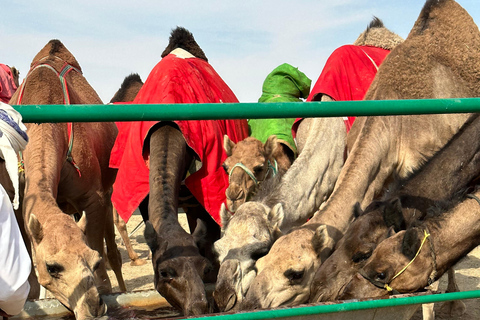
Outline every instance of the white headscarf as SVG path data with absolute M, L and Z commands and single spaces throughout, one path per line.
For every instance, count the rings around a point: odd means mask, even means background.
M 13 204 L 14 209 L 18 209 L 19 203 L 19 186 L 18 163 L 18 154 L 25 149 L 28 141 L 28 137 L 26 133 L 26 127 L 22 122 L 22 117 L 20 113 L 7 104 L 0 102 L 0 157 L 5 160 L 6 168 L 14 187 L 15 193 Z

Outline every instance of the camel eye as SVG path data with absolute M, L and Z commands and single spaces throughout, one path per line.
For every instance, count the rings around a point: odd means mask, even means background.
M 60 265 L 56 263 L 52 264 L 48 264 L 47 262 L 46 267 L 47 271 L 50 275 L 51 276 L 55 278 L 59 278 L 62 271 L 64 271 L 64 268 Z
M 376 277 L 375 277 L 377 281 L 381 281 L 385 280 L 386 276 L 387 275 L 383 272 L 379 272 L 381 273 L 377 273 Z
M 293 270 L 290 269 L 285 272 L 285 276 L 289 281 L 291 285 L 300 283 L 304 276 L 304 270 L 299 271 Z
M 170 280 L 176 277 L 177 276 L 176 271 L 172 268 L 168 267 L 170 268 L 166 268 L 159 271 L 159 276 L 165 280 Z

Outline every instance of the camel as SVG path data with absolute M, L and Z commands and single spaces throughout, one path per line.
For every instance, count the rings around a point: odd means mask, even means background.
M 464 190 L 470 182 L 480 174 L 480 143 L 477 138 L 480 134 L 480 119 L 479 114 L 474 114 L 451 140 L 424 165 L 409 178 L 399 181 L 397 188 L 391 188 L 387 198 L 380 201 L 375 201 L 366 208 L 363 213 L 359 207 L 356 220 L 351 224 L 331 255 L 318 269 L 311 285 L 310 302 L 320 302 L 337 300 L 347 284 L 363 266 L 377 245 L 393 233 L 402 230 L 425 218 L 429 209 L 441 201 L 447 201 L 456 196 L 457 192 Z M 449 291 L 455 291 L 457 285 L 453 282 L 449 282 Z M 454 279 L 454 273 L 453 268 L 449 273 L 449 279 Z M 452 310 L 463 310 L 461 306 L 451 306 Z
M 114 95 L 110 101 L 110 103 L 130 102 L 134 100 L 138 92 L 142 86 L 143 82 L 138 74 L 131 74 L 125 78 L 120 88 Z M 128 235 L 125 221 L 119 217 L 118 212 L 113 208 L 113 220 L 116 227 L 125 245 L 132 266 L 140 266 L 146 264 L 147 261 L 138 257 L 138 254 L 134 250 L 131 244 L 130 239 Z M 121 126 L 121 123 L 117 123 L 117 126 Z M 114 165 L 109 167 L 115 167 Z
M 208 312 L 211 308 L 205 292 L 205 282 L 215 282 L 218 267 L 213 260 L 208 259 L 213 241 L 220 237 L 219 217 L 220 205 L 224 203 L 228 177 L 221 166 L 226 157 L 222 144 L 225 133 L 236 143 L 249 135 L 246 120 L 203 120 L 199 121 L 158 121 L 132 122 L 114 187 L 112 200 L 120 216 L 125 219 L 141 204 L 148 200 L 148 215 L 144 235 L 152 253 L 155 289 L 185 315 L 196 315 Z M 194 39 L 193 34 L 184 28 L 178 27 L 171 32 L 169 43 L 162 54 L 162 59 L 151 72 L 133 103 L 204 103 L 239 102 L 234 94 L 208 62 L 206 55 Z M 180 225 L 177 217 L 178 207 L 184 207 L 188 218 L 191 234 L 186 232 Z M 197 206 L 190 206 L 189 196 L 196 201 Z M 144 152 L 128 153 L 137 149 Z M 132 162 L 125 159 L 137 159 Z
M 229 185 L 226 191 L 227 207 L 230 212 L 235 212 L 239 206 L 249 199 L 255 192 L 260 184 L 266 179 L 271 178 L 280 170 L 283 172 L 288 168 L 283 168 L 275 166 L 277 162 L 273 155 L 279 144 L 275 135 L 270 136 L 264 144 L 259 140 L 253 137 L 248 137 L 236 144 L 229 139 L 227 135 L 224 136 L 224 148 L 228 158 L 223 162 L 223 167 L 229 176 Z
M 29 142 L 23 154 L 25 181 L 23 201 L 23 214 L 28 235 L 33 245 L 39 283 L 52 293 L 57 299 L 74 313 L 77 319 L 83 319 L 102 316 L 106 311 L 106 305 L 99 295 L 111 292 L 111 286 L 102 257 L 105 237 L 108 257 L 122 291 L 126 291 L 121 271 L 121 257 L 115 243 L 110 195 L 116 172 L 108 167 L 109 155 L 117 134 L 115 123 L 28 123 L 27 128 Z M 20 87 L 12 97 L 10 104 L 102 104 L 101 100 L 82 75 L 80 66 L 75 58 L 59 40 L 51 40 L 33 59 L 30 70 Z M 82 216 L 77 222 L 71 217 L 77 214 Z
M 229 186 L 226 191 L 227 201 L 228 211 L 235 212 L 237 208 L 254 194 L 258 186 L 262 181 L 275 175 L 277 171 L 287 172 L 297 155 L 296 146 L 292 135 L 291 128 L 295 118 L 286 118 L 282 119 L 248 119 L 250 136 L 237 144 L 233 143 L 225 136 L 224 147 L 228 156 L 223 165 L 229 176 Z M 280 65 L 267 75 L 262 87 L 262 95 L 259 99 L 259 103 L 278 102 L 301 102 L 309 95 L 311 81 L 306 75 L 291 65 L 285 63 Z
M 264 183 L 266 187 L 260 187 L 259 193 L 250 201 L 244 203 L 236 211 L 234 215 L 223 209 L 222 216 L 222 237 L 213 245 L 220 263 L 220 268 L 214 293 L 216 303 L 220 310 L 232 310 L 239 307 L 256 273 L 255 261 L 267 252 L 278 237 L 296 226 L 300 226 L 310 218 L 322 202 L 326 200 L 332 191 L 336 180 L 343 165 L 346 134 L 346 129 L 342 118 L 312 118 L 303 121 L 309 125 L 310 133 L 302 151 L 286 173 L 275 177 Z
M 402 179 L 408 176 L 450 140 L 468 118 L 469 114 L 440 114 L 435 115 L 359 117 L 354 123 L 351 130 L 358 133 L 355 141 L 331 195 L 324 205 L 302 228 L 292 231 L 275 242 L 270 252 L 257 262 L 258 275 L 247 293 L 245 307 L 274 307 L 283 304 L 307 302 L 311 283 L 314 273 L 324 260 L 320 257 L 330 254 L 354 218 L 354 207 L 357 202 L 364 208 L 375 198 L 380 197 L 383 189 L 396 178 Z M 467 45 L 473 47 L 480 45 L 480 35 L 477 27 L 469 15 L 453 1 L 428 1 L 406 40 L 394 48 L 381 65 L 366 95 L 365 100 L 477 97 L 480 90 L 476 76 L 480 71 L 475 61 L 479 58 L 476 51 L 463 51 L 458 48 Z M 293 282 L 286 275 L 292 274 L 301 278 Z M 298 250 L 298 243 L 306 243 L 307 247 Z M 309 241 L 299 240 L 303 236 L 309 237 Z M 318 238 L 314 237 L 315 231 L 319 231 Z M 300 295 L 305 299 L 294 299 Z
M 397 233 L 381 242 L 375 249 L 365 264 L 346 286 L 341 298 L 346 299 L 365 297 L 383 297 L 393 293 L 408 293 L 418 291 L 437 280 L 458 261 L 480 244 L 480 191 L 477 190 L 471 194 L 467 194 L 455 202 L 447 204 L 450 209 L 438 208 L 437 214 L 427 218 L 423 222 Z

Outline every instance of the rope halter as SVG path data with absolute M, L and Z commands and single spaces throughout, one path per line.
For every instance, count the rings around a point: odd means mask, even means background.
M 256 186 L 258 186 L 261 181 L 258 180 L 250 169 L 243 164 L 241 163 L 236 163 L 231 169 L 229 173 L 229 185 L 231 181 L 231 177 L 233 173 L 233 170 L 238 167 L 244 170 L 251 179 L 252 179 Z M 268 163 L 268 167 L 267 172 L 264 179 L 268 176 L 270 172 L 273 172 L 273 176 L 277 175 L 278 169 L 278 165 L 276 161 L 277 160 L 274 160 L 274 164 L 273 166 L 269 160 Z
M 391 287 L 390 283 L 404 272 L 415 260 L 419 254 L 422 249 L 423 246 L 427 239 L 430 235 L 425 229 L 424 231 L 424 237 L 419 248 L 416 253 L 412 260 L 404 267 L 394 276 L 392 278 L 389 283 L 384 283 L 380 281 L 370 278 L 362 268 L 359 272 L 363 277 L 377 287 L 381 289 L 386 289 L 389 293 L 394 294 L 399 294 L 399 292 Z

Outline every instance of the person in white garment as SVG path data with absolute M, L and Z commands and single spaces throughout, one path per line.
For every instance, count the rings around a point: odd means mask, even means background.
M 22 311 L 30 289 L 28 279 L 31 269 L 31 261 L 19 229 L 14 212 L 14 207 L 18 208 L 18 190 L 19 186 L 17 154 L 24 149 L 28 141 L 26 133 L 26 128 L 22 122 L 22 118 L 20 114 L 10 106 L 4 103 L 0 102 L 0 157 L 5 160 L 8 174 L 13 183 L 15 190 L 15 195 L 13 204 L 4 188 L 0 184 L 0 316 L 7 317 L 18 314 Z

